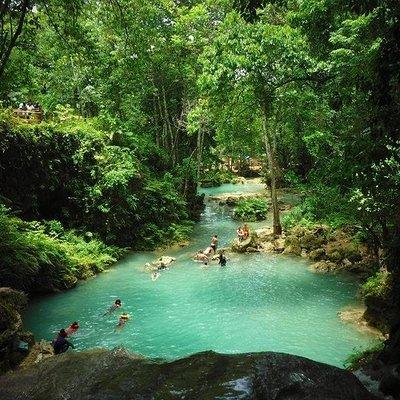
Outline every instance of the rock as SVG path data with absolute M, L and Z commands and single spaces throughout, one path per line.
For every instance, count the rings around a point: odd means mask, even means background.
M 247 247 L 246 252 L 248 253 L 252 253 L 259 252 L 259 250 L 257 248 L 253 247 Z
M 300 246 L 304 249 L 308 250 L 309 251 L 314 250 L 321 247 L 322 245 L 326 243 L 326 241 L 324 237 L 319 236 L 312 233 L 308 233 L 304 234 L 300 239 Z
M 22 332 L 22 321 L 20 313 L 23 311 L 27 303 L 27 298 L 25 294 L 19 291 L 6 287 L 2 287 L 0 290 L 0 350 L 0 373 L 17 366 L 27 354 L 18 351 L 18 346 L 21 340 L 30 338 L 29 334 Z M 31 336 L 31 342 L 34 340 Z
M 338 269 L 338 265 L 332 262 L 328 261 L 319 261 L 319 262 L 312 264 L 309 268 L 310 270 L 314 272 L 323 273 L 332 272 Z
M 311 260 L 315 261 L 319 261 L 324 259 L 326 257 L 325 250 L 322 248 L 318 248 L 320 249 L 312 250 L 308 255 L 308 256 Z
M 249 237 L 245 240 L 239 241 L 238 237 L 235 239 L 233 244 L 232 247 L 232 251 L 240 253 L 245 253 L 248 247 L 252 247 L 257 248 L 257 238 L 255 234 L 251 232 L 250 237 Z
M 287 245 L 289 246 L 286 246 L 283 252 L 283 254 L 292 254 L 300 256 L 302 251 L 300 246 L 291 245 Z
M 144 268 L 148 271 L 152 271 L 164 269 L 170 266 L 176 259 L 176 258 L 168 256 L 162 256 L 157 260 L 151 263 L 146 263 Z
M 5 400 L 42 400 L 77 399 L 94 400 L 113 399 L 117 400 L 144 399 L 202 399 L 206 400 L 221 399 L 268 400 L 373 400 L 374 397 L 370 395 L 353 374 L 341 369 L 300 357 L 286 354 L 269 352 L 228 355 L 215 353 L 210 351 L 196 354 L 173 362 L 159 362 L 138 356 L 121 349 L 114 350 L 95 350 L 68 353 L 47 359 L 36 365 L 0 377 L 0 399 Z
M 382 393 L 388 396 L 393 396 L 396 400 L 400 398 L 400 364 L 390 366 L 385 373 L 380 382 L 379 389 Z
M 335 367 L 326 368 L 327 366 L 321 363 L 315 362 L 309 363 L 307 359 L 300 357 L 294 357 L 290 355 L 277 353 L 268 353 L 268 356 L 258 363 L 253 386 L 253 397 L 250 399 L 281 400 L 352 400 L 360 400 L 375 399 L 361 384 L 355 376 Z
M 273 243 L 274 242 L 262 242 L 260 246 L 262 250 L 262 252 L 268 253 L 272 253 L 275 252 L 275 247 Z
M 285 239 L 284 237 L 280 237 L 276 239 L 273 244 L 274 244 L 274 248 L 275 252 L 282 253 L 284 251 L 285 247 Z

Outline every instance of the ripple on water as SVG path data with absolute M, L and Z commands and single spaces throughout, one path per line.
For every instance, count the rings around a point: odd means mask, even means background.
M 190 260 L 189 256 L 199 248 L 206 248 L 212 233 L 218 233 L 221 246 L 227 244 L 234 234 L 236 223 L 225 214 L 218 214 L 218 208 L 215 214 L 206 209 L 202 222 L 196 225 L 192 243 L 189 248 L 170 251 L 177 258 L 176 265 L 161 273 L 160 278 L 153 282 L 143 268 L 145 263 L 157 257 L 159 253 L 137 253 L 129 256 L 112 269 L 112 273 L 99 275 L 96 279 L 90 280 L 65 293 L 32 300 L 25 316 L 26 327 L 34 333 L 37 338 L 51 339 L 58 330 L 75 320 L 79 321 L 81 326 L 73 341 L 78 350 L 99 347 L 113 348 L 117 346 L 123 346 L 147 356 L 172 359 L 205 350 L 213 350 L 224 353 L 231 353 L 255 351 L 279 351 L 301 355 L 320 361 L 339 366 L 353 349 L 368 346 L 375 339 L 366 332 L 359 332 L 351 325 L 343 324 L 337 316 L 337 312 L 344 307 L 354 304 L 357 284 L 349 278 L 314 274 L 309 271 L 307 262 L 302 259 L 261 254 L 235 255 L 225 269 L 213 264 L 207 268 Z M 119 314 L 103 316 L 104 312 L 118 296 L 123 300 L 123 310 L 132 316 L 122 331 L 114 332 Z

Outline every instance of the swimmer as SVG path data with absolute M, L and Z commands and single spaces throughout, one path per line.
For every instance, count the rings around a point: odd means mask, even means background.
M 206 248 L 203 252 L 206 256 L 210 255 L 213 251 L 213 248 L 210 246 Z
M 208 256 L 201 251 L 198 251 L 194 257 L 195 262 L 196 261 L 200 261 L 205 263 L 206 265 L 209 261 L 209 260 Z
M 122 314 L 121 314 L 117 325 L 115 329 L 118 330 L 119 330 L 123 329 L 126 323 L 130 318 L 129 314 L 124 313 Z
M 122 307 L 122 304 L 120 299 L 116 299 L 114 303 L 103 315 L 104 316 L 112 313 L 117 309 Z
M 66 334 L 69 336 L 75 333 L 76 333 L 79 328 L 79 326 L 78 322 L 74 322 L 66 329 L 65 330 Z
M 155 272 L 152 272 L 151 276 L 151 280 L 154 281 L 158 279 L 160 275 L 158 272 L 154 271 Z

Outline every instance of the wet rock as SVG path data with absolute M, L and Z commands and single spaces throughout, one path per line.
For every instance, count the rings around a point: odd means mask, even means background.
M 318 262 L 313 264 L 309 267 L 311 271 L 321 273 L 333 272 L 338 269 L 338 265 L 330 261 L 320 261 Z
M 382 393 L 388 396 L 393 396 L 396 400 L 400 398 L 400 364 L 390 366 L 386 371 L 380 382 L 379 389 Z
M 336 399 L 351 400 L 364 400 L 376 398 L 367 392 L 354 375 L 348 373 L 338 368 L 330 367 L 321 363 L 313 362 L 301 357 L 294 357 L 290 355 L 275 353 L 269 353 L 257 366 L 257 370 L 254 383 L 253 395 L 253 399 L 278 400 L 332 400 Z
M 247 247 L 246 252 L 248 253 L 252 253 L 259 252 L 259 250 L 257 248 L 253 247 Z
M 278 353 L 257 353 L 226 355 L 209 352 L 198 353 L 186 358 L 170 362 L 158 362 L 146 359 L 120 349 L 111 351 L 105 350 L 95 350 L 64 354 L 47 359 L 36 365 L 0 377 L 0 399 L 5 400 L 39 400 L 77 399 L 94 400 L 113 399 L 117 400 L 140 399 L 200 399 L 208 400 L 219 399 L 270 400 L 341 400 L 374 400 L 353 374 L 346 371 L 301 357 Z
M 325 250 L 322 248 L 318 248 L 320 249 L 313 250 L 309 253 L 308 257 L 312 260 L 314 261 L 318 261 L 322 260 L 326 257 Z
M 15 367 L 22 361 L 26 354 L 18 350 L 18 346 L 21 340 L 22 340 L 31 336 L 27 333 L 22 331 L 22 321 L 20 313 L 23 311 L 27 303 L 27 298 L 25 294 L 19 291 L 6 287 L 2 287 L 0 290 L 0 350 L 0 372 L 2 372 Z M 31 337 L 31 343 L 34 340 Z

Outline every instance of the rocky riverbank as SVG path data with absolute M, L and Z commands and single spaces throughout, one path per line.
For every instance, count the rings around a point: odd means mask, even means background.
M 203 352 L 172 362 L 160 362 L 146 359 L 123 350 L 93 350 L 84 352 L 65 354 L 48 359 L 36 365 L 0 377 L 0 399 L 5 400 L 37 400 L 41 399 L 54 400 L 72 398 L 89 400 L 116 399 L 120 400 L 129 399 L 194 399 L 198 400 L 227 399 L 281 400 L 304 399 L 322 400 L 333 399 L 360 400 L 371 400 L 376 399 L 363 386 L 353 374 L 335 367 L 320 363 L 301 357 L 272 352 L 225 355 L 212 352 Z
M 334 230 L 326 226 L 320 225 L 312 228 L 298 227 L 293 228 L 285 232 L 279 236 L 274 235 L 271 227 L 254 230 L 248 239 L 243 241 L 235 240 L 232 245 L 232 250 L 238 252 L 261 252 L 290 254 L 306 258 L 314 262 L 311 266 L 311 269 L 316 272 L 333 272 L 346 271 L 359 274 L 362 277 L 370 276 L 376 269 L 376 262 L 373 256 L 366 247 L 359 244 L 354 241 L 352 235 L 344 230 Z

